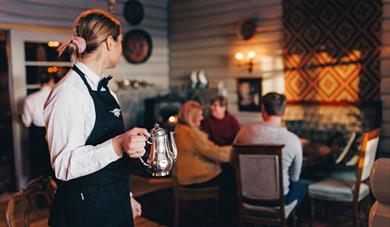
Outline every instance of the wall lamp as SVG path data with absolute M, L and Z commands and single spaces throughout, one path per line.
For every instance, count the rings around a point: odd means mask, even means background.
M 246 56 L 241 52 L 236 52 L 235 54 L 235 58 L 238 62 L 238 66 L 240 67 L 242 66 L 247 67 L 248 72 L 251 73 L 252 73 L 254 64 L 253 61 L 256 55 L 256 52 L 252 50 L 248 52 Z

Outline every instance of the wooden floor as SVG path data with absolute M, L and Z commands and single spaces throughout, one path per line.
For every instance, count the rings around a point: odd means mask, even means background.
M 145 218 L 141 217 L 139 217 L 135 219 L 135 226 L 138 227 L 164 227 L 164 226 L 157 223 L 149 220 Z M 46 227 L 48 226 L 47 221 L 47 219 L 43 219 L 45 220 L 36 221 L 38 222 L 31 223 L 30 227 Z
M 38 210 L 33 212 L 31 216 L 31 223 L 30 227 L 47 227 L 48 225 L 48 219 L 47 221 L 48 214 L 47 210 L 43 209 L 42 210 Z M 135 227 L 166 227 L 166 226 L 150 220 L 146 218 L 142 217 L 139 217 L 134 220 Z M 1 216 L 0 221 L 0 227 L 7 227 L 4 215 Z M 22 220 L 19 218 L 17 218 L 16 225 L 17 227 L 19 226 L 23 226 Z M 0 205 L 1 206 L 0 213 L 1 211 L 3 215 L 4 213 L 5 207 L 4 203 Z
M 134 220 L 135 227 L 167 227 L 142 217 L 139 217 Z M 30 223 L 30 227 L 46 227 L 48 226 L 47 219 L 43 219 L 41 220 Z M 4 226 L 5 227 L 6 225 L 5 223 L 1 223 L 0 226 Z M 19 223 L 18 221 L 17 226 L 22 226 L 22 223 Z
M 149 219 L 168 226 L 173 226 L 174 211 L 173 192 L 171 189 L 164 189 L 140 197 L 139 200 L 143 207 L 144 214 L 143 215 Z M 201 201 L 197 202 L 186 203 L 182 204 L 183 209 L 180 219 L 180 227 L 217 227 L 216 222 L 213 216 L 214 209 L 214 205 L 212 201 Z M 319 204 L 315 214 L 316 218 L 313 227 L 353 227 L 351 207 L 332 204 Z M 298 212 L 298 220 L 297 227 L 309 227 L 309 206 L 308 202 L 305 202 Z M 364 212 L 361 212 L 361 218 L 360 227 L 368 227 L 367 215 L 368 217 L 368 211 Z M 250 227 L 256 227 L 254 226 L 247 226 Z
M 135 220 L 136 227 L 150 227 L 173 226 L 174 213 L 173 192 L 171 186 L 172 182 L 168 179 L 146 179 L 133 176 L 132 180 L 133 186 L 132 190 L 137 200 L 141 203 L 144 216 Z M 211 215 L 214 211 L 214 204 L 210 201 L 200 201 L 202 202 L 183 204 L 180 226 L 185 227 L 216 227 L 216 219 Z M 347 227 L 352 226 L 352 222 L 351 209 L 347 207 L 324 205 L 323 209 L 319 209 L 316 213 L 316 220 L 314 224 L 315 227 Z M 47 209 L 34 211 L 31 217 L 32 223 L 31 227 L 40 227 L 47 226 L 47 221 L 48 213 Z M 298 215 L 298 227 L 308 227 L 309 223 L 308 219 L 309 215 L 308 208 L 308 204 L 304 204 L 303 208 Z M 6 203 L 11 194 L 4 194 L 0 196 L 0 227 L 6 227 L 5 217 L 4 216 Z M 362 214 L 362 218 L 361 227 L 367 226 L 367 212 Z M 22 226 L 20 219 L 17 226 Z
M 132 176 L 131 181 L 133 186 L 132 189 L 133 194 L 136 198 L 153 192 L 171 187 L 172 183 L 171 179 L 167 178 L 155 179 L 145 178 L 136 176 Z M 46 209 L 34 210 L 30 217 L 31 223 L 30 227 L 46 227 L 49 225 L 47 224 L 48 210 Z M 4 193 L 0 195 L 0 227 L 7 227 L 5 219 L 5 214 L 6 206 L 8 201 L 11 197 L 13 193 Z M 164 227 L 165 225 L 160 224 L 154 221 L 152 221 L 144 217 L 137 217 L 134 222 L 136 227 Z M 22 226 L 22 222 L 21 217 L 17 216 L 16 219 L 16 226 Z

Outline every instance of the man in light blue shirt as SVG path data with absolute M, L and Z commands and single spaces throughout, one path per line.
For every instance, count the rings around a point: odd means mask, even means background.
M 273 92 L 271 92 L 262 97 L 262 114 L 263 122 L 253 123 L 245 125 L 239 132 L 236 137 L 234 143 L 237 144 L 281 144 L 285 145 L 282 151 L 283 187 L 285 198 L 285 203 L 288 204 L 298 199 L 298 204 L 303 200 L 307 192 L 307 184 L 299 180 L 302 167 L 302 160 L 303 156 L 302 151 L 302 146 L 298 137 L 298 136 L 291 132 L 286 128 L 282 126 L 282 121 L 284 112 L 286 105 L 286 99 L 284 95 Z

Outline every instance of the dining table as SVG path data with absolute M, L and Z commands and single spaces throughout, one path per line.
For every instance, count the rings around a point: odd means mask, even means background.
M 304 139 L 302 145 L 303 153 L 302 172 L 301 177 L 304 179 L 313 180 L 317 180 L 322 178 L 326 175 L 327 171 L 332 165 L 332 148 L 327 145 L 310 141 L 308 139 L 306 142 Z

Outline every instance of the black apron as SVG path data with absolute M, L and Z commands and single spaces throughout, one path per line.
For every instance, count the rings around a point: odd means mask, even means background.
M 123 155 L 123 157 L 94 173 L 68 181 L 58 181 L 58 188 L 55 197 L 55 201 L 49 216 L 49 225 L 53 227 L 133 227 L 133 217 L 130 203 L 129 160 L 128 155 Z M 97 91 L 92 90 L 85 77 L 84 73 L 74 65 L 72 69 L 79 74 L 86 86 L 93 100 L 95 108 L 96 118 L 94 127 L 85 145 L 96 145 L 104 142 L 124 132 L 124 125 L 122 115 L 119 115 L 120 107 L 105 84 L 105 91 L 100 91 L 101 85 L 99 85 Z
M 45 138 L 45 131 L 46 133 L 45 127 L 40 127 L 33 124 L 29 127 L 29 153 L 30 165 L 31 179 L 41 176 L 55 176 L 51 166 L 50 161 L 50 154 L 48 149 L 48 145 Z

